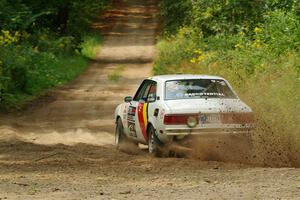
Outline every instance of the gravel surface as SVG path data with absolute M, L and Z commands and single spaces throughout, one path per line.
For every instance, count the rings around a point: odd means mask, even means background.
M 117 0 L 111 9 L 97 20 L 93 26 L 95 30 L 100 30 L 105 37 L 104 44 L 96 59 L 91 62 L 88 70 L 70 84 L 55 90 L 30 105 L 19 113 L 0 115 L 0 200 L 9 199 L 151 199 L 300 199 L 300 169 L 294 168 L 264 168 L 242 159 L 235 160 L 221 159 L 222 155 L 237 155 L 245 153 L 237 149 L 230 149 L 234 144 L 230 144 L 226 151 L 219 150 L 218 155 L 211 155 L 213 145 L 207 145 L 211 139 L 202 140 L 206 145 L 201 145 L 200 154 L 191 158 L 155 158 L 148 155 L 146 149 L 130 147 L 128 152 L 117 151 L 113 145 L 114 137 L 114 126 L 113 115 L 116 105 L 122 102 L 124 96 L 133 95 L 137 87 L 144 78 L 151 75 L 151 69 L 156 52 L 155 47 L 155 39 L 159 30 L 158 7 L 158 2 L 154 0 L 145 1 L 141 0 Z M 119 80 L 111 80 L 111 75 L 121 71 Z

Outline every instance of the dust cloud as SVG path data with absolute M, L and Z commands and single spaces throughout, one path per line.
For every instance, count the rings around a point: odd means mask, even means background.
M 95 134 L 83 129 L 78 129 L 67 132 L 61 132 L 53 131 L 41 134 L 35 132 L 31 132 L 21 133 L 16 129 L 9 127 L 1 127 L 0 132 L 0 140 L 13 141 L 20 141 L 27 142 L 35 144 L 44 145 L 51 145 L 62 144 L 72 146 L 80 143 L 93 145 L 98 146 L 110 145 L 114 144 L 114 136 L 109 133 L 104 132 Z
M 251 166 L 272 167 L 300 167 L 300 152 L 295 145 L 293 146 L 292 142 L 287 136 L 279 137 L 267 128 L 261 128 L 261 126 L 255 129 L 251 134 L 243 135 L 237 135 L 213 134 L 197 136 L 192 136 L 189 148 L 182 147 L 178 144 L 174 144 L 169 147 L 168 151 L 174 152 L 168 155 L 179 157 L 186 157 L 203 161 L 215 161 L 229 163 L 235 163 L 246 164 Z
M 251 141 L 248 136 L 228 135 L 204 135 L 199 137 L 194 137 L 191 144 L 192 145 L 191 158 L 194 158 L 207 161 L 217 161 L 226 162 L 243 163 L 247 164 L 251 163 L 251 153 L 252 145 Z

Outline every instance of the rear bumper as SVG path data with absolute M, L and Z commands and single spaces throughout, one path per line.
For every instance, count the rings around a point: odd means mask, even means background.
M 165 130 L 165 134 L 168 136 L 190 135 L 194 135 L 211 134 L 246 134 L 254 130 L 252 129 L 254 128 L 248 127 L 244 128 L 204 128 L 190 129 L 186 128 L 176 129 L 167 129 Z

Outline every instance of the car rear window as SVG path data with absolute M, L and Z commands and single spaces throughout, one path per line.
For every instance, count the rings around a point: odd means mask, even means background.
M 165 86 L 165 100 L 181 99 L 185 99 L 206 98 L 237 98 L 233 91 L 230 88 L 224 80 L 218 79 L 186 79 L 182 80 L 176 80 L 166 81 Z

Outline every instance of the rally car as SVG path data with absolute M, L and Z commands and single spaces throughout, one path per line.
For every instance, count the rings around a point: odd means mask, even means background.
M 210 134 L 240 134 L 249 132 L 252 128 L 253 118 L 253 114 L 251 108 L 241 101 L 228 82 L 223 78 L 217 76 L 199 75 L 162 75 L 148 78 L 143 81 L 133 98 L 129 96 L 124 98 L 124 103 L 118 105 L 115 111 L 115 120 L 116 124 L 115 141 L 117 146 L 129 141 L 137 144 L 140 143 L 148 145 L 149 153 L 157 155 L 163 147 L 175 141 L 180 141 L 188 138 L 193 135 Z

